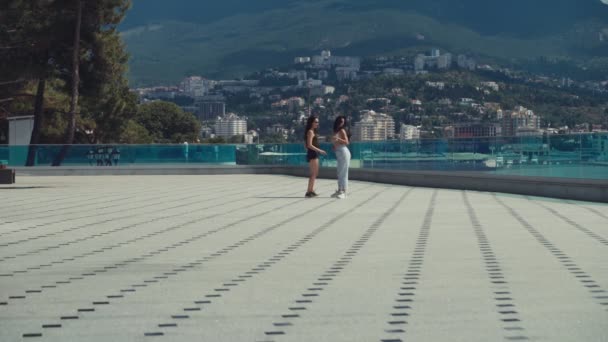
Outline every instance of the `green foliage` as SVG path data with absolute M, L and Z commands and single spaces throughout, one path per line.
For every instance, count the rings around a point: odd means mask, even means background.
M 147 144 L 154 143 L 154 139 L 150 135 L 149 131 L 134 120 L 129 120 L 126 124 L 120 135 L 119 142 L 125 144 Z
M 167 102 L 157 101 L 140 105 L 135 118 L 135 122 L 145 129 L 155 143 L 181 143 L 187 141 L 192 142 L 197 140 L 200 130 L 200 122 L 190 113 L 185 112 L 175 104 Z
M 72 52 L 77 3 L 73 0 L 8 0 L 0 3 L 0 41 L 10 48 L 0 48 L 0 81 L 21 80 L 25 81 L 0 88 L 0 97 L 15 98 L 7 107 L 12 114 L 29 114 L 34 112 L 34 96 L 38 80 L 49 80 L 43 92 L 44 105 L 36 119 L 40 121 L 40 143 L 60 143 L 59 131 L 65 128 L 65 117 L 68 109 L 66 96 L 71 86 Z M 131 4 L 131 0 L 82 0 L 83 5 L 80 47 L 80 114 L 77 120 L 75 143 L 118 142 L 129 121 L 135 114 L 137 99 L 129 90 L 126 77 L 128 57 L 117 28 Z
M 233 136 L 229 137 L 227 142 L 231 144 L 240 144 L 244 142 L 244 136 L 240 135 L 235 135 L 237 136 Z
M 283 135 L 281 134 L 272 134 L 268 135 L 261 136 L 260 143 L 270 144 L 279 143 L 277 144 L 285 143 L 287 142 Z
M 427 50 L 433 46 L 455 53 L 466 53 L 506 63 L 532 59 L 542 56 L 567 56 L 595 70 L 589 58 L 606 56 L 606 43 L 599 42 L 597 34 L 608 22 L 608 6 L 601 5 L 598 0 L 559 0 L 559 5 L 554 4 L 555 0 L 519 0 L 506 3 L 478 0 L 430 0 L 349 0 L 285 1 L 269 10 L 268 1 L 230 0 L 235 6 L 197 0 L 170 2 L 159 0 L 143 0 L 133 8 L 133 22 L 127 21 L 129 29 L 123 33 L 133 55 L 131 79 L 135 86 L 174 82 L 193 72 L 215 78 L 240 76 L 259 69 L 286 64 L 299 55 L 312 55 L 322 49 L 332 49 L 335 54 L 368 56 Z M 158 9 L 153 11 L 149 1 L 156 1 Z M 415 40 L 417 34 L 425 35 L 426 40 Z M 581 41 L 594 41 L 581 47 Z M 517 25 L 513 25 L 513 17 L 518 17 Z
M 212 137 L 214 138 L 209 138 L 204 140 L 203 143 L 214 144 L 222 144 L 226 143 L 226 140 L 222 137 Z

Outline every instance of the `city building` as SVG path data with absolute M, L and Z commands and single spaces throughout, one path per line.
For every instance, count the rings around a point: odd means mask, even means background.
M 414 60 L 414 71 L 418 73 L 428 69 L 447 69 L 451 68 L 452 64 L 452 54 L 448 53 L 442 55 L 438 49 L 431 49 L 431 56 L 426 56 L 422 54 L 417 55 Z
M 481 82 L 481 85 L 482 87 L 490 89 L 494 91 L 499 91 L 500 89 L 499 84 L 495 82 Z
M 400 140 L 412 140 L 419 139 L 420 137 L 420 128 L 416 126 L 402 124 L 401 123 L 399 136 Z
M 187 96 L 194 98 L 199 98 L 204 96 L 211 90 L 215 87 L 215 81 L 205 79 L 199 76 L 192 76 L 184 78 L 182 81 L 179 88 L 182 93 Z
M 285 126 L 281 124 L 275 124 L 271 126 L 266 128 L 266 132 L 267 134 L 276 135 L 281 135 L 284 139 L 288 138 L 292 130 L 285 128 Z
M 226 114 L 225 110 L 226 106 L 224 101 L 204 101 L 198 103 L 198 117 L 199 121 L 203 121 L 214 120 L 218 117 L 222 117 Z
M 434 82 L 428 81 L 425 83 L 427 87 L 435 88 L 441 90 L 443 90 L 445 87 L 445 82 Z
M 449 126 L 444 129 L 445 136 L 451 138 L 461 138 L 484 137 L 494 137 L 499 135 L 501 129 L 499 125 L 495 124 L 490 124 L 475 122 L 469 123 L 460 123 Z
M 179 91 L 178 87 L 155 87 L 151 88 L 142 88 L 136 89 L 136 91 L 142 99 L 154 100 L 161 99 L 174 99 Z
M 388 98 L 369 98 L 365 100 L 367 104 L 372 106 L 385 107 L 391 104 L 391 100 Z
M 306 102 L 305 101 L 303 98 L 299 97 L 292 97 L 287 100 L 288 111 L 293 112 L 297 111 L 300 108 L 304 106 Z
M 251 130 L 245 134 L 244 135 L 244 143 L 247 144 L 254 144 L 255 142 L 259 143 L 259 136 L 258 132 L 254 130 Z
M 298 79 L 299 81 L 302 80 L 306 80 L 308 77 L 307 72 L 303 70 L 292 70 L 294 71 L 290 71 L 287 75 L 287 77 L 292 78 Z
M 372 111 L 365 111 L 362 116 L 360 121 L 355 123 L 353 129 L 353 141 L 362 141 L 387 140 L 395 137 L 395 123 L 393 118 L 389 115 Z
M 356 69 L 357 71 L 360 70 L 361 62 L 361 58 L 357 57 L 345 56 L 331 56 L 330 55 L 329 60 L 331 66 L 342 67 L 346 67 Z
M 212 138 L 216 135 L 213 134 L 213 130 L 211 127 L 205 126 L 201 126 L 200 135 L 200 137 L 203 139 Z
M 513 111 L 503 111 L 502 126 L 502 135 L 505 136 L 531 135 L 532 133 L 537 134 L 541 134 L 540 127 L 540 116 L 535 115 L 533 111 L 521 106 L 517 106 Z
M 216 136 L 225 137 L 230 137 L 238 135 L 245 135 L 247 132 L 247 122 L 246 118 L 241 118 L 233 113 L 228 113 L 227 115 L 218 118 L 216 122 L 214 127 Z
M 359 69 L 351 67 L 336 67 L 335 71 L 336 75 L 338 81 L 352 80 L 356 80 L 358 76 L 358 73 Z
M 361 64 L 361 57 L 343 56 L 332 56 L 331 51 L 327 50 L 323 50 L 320 55 L 312 56 L 311 60 L 313 67 L 318 68 L 344 67 L 353 68 L 359 71 Z
M 313 96 L 323 96 L 333 94 L 335 91 L 335 87 L 331 86 L 323 85 L 319 86 L 311 87 L 310 91 L 310 95 Z
M 459 55 L 457 58 L 457 63 L 458 67 L 464 69 L 475 70 L 477 66 L 475 60 L 466 56 L 467 55 Z
M 233 94 L 245 91 L 250 91 L 254 87 L 259 86 L 260 80 L 222 80 L 217 82 L 217 86 L 221 87 L 222 91 Z
M 294 64 L 303 64 L 312 62 L 310 57 L 296 57 L 294 60 Z
M 306 79 L 308 80 L 301 80 L 298 82 L 298 86 L 301 87 L 305 87 L 310 88 L 315 87 L 322 86 L 323 83 L 322 80 L 310 79 Z
M 437 68 L 440 69 L 447 69 L 451 68 L 452 64 L 452 56 L 450 53 L 446 53 L 446 54 L 438 56 L 437 59 Z
M 420 71 L 424 70 L 425 66 L 425 56 L 421 54 L 417 55 L 414 61 L 414 70 L 416 71 Z

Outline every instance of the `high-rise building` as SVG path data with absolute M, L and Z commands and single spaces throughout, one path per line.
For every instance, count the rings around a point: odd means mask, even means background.
M 440 69 L 447 69 L 451 68 L 452 64 L 452 55 L 449 53 L 447 53 L 438 57 L 437 58 L 437 67 Z
M 393 118 L 389 115 L 372 111 L 366 111 L 362 116 L 360 121 L 355 123 L 353 129 L 353 140 L 356 141 L 385 140 L 391 139 L 395 137 L 395 123 Z
M 420 54 L 415 58 L 414 65 L 414 70 L 416 71 L 420 71 L 424 70 L 425 66 L 425 56 L 421 54 Z
M 531 131 L 538 131 L 540 128 L 540 116 L 535 115 L 533 111 L 521 106 L 517 106 L 513 111 L 506 111 L 503 113 L 502 124 L 502 136 L 518 136 L 521 130 L 521 134 L 530 134 Z
M 200 121 L 205 121 L 214 120 L 218 117 L 222 117 L 225 116 L 225 102 L 221 101 L 204 101 L 199 103 L 198 104 L 198 113 L 199 113 L 198 117 Z
M 215 124 L 215 135 L 223 137 L 230 137 L 238 135 L 243 135 L 247 133 L 247 121 L 245 118 L 241 118 L 234 113 L 230 113 L 222 117 L 218 118 Z

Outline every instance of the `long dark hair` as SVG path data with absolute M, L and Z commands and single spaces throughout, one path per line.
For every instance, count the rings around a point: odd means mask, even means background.
M 311 115 L 307 120 L 305 129 L 304 134 L 304 139 L 306 142 L 307 138 L 307 134 L 309 130 L 311 130 L 314 123 L 318 118 L 317 116 L 313 115 Z
M 347 121 L 346 117 L 342 115 L 341 115 L 337 117 L 336 118 L 333 125 L 333 131 L 334 133 L 338 133 L 341 129 L 346 129 Z M 342 120 L 343 120 L 343 124 L 342 126 L 340 125 Z

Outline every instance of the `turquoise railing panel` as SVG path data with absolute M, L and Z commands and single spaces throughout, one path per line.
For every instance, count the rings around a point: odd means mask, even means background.
M 485 172 L 509 175 L 578 178 L 608 179 L 608 133 L 586 133 L 579 134 L 508 137 L 491 137 L 448 139 L 432 139 L 353 142 L 349 147 L 352 155 L 351 167 L 357 168 L 408 170 L 466 171 Z M 286 144 L 262 144 L 210 145 L 206 144 L 142 145 L 71 145 L 62 165 L 98 167 L 161 165 L 203 165 L 207 164 L 230 165 L 306 165 L 304 143 Z M 24 166 L 30 146 L 4 146 L 0 147 L 0 161 L 6 161 L 11 166 Z M 34 145 L 35 166 L 49 166 L 61 149 L 61 145 Z M 321 147 L 329 154 L 320 158 L 321 167 L 331 167 L 336 165 L 335 155 L 329 143 L 322 143 Z
M 71 145 L 62 164 L 64 166 L 115 166 L 157 164 L 236 164 L 236 145 L 188 145 L 178 144 L 176 145 Z M 35 166 L 50 166 L 63 147 L 59 145 L 37 145 L 30 147 L 34 150 L 35 160 Z M 22 166 L 26 164 L 29 146 L 2 146 L 0 150 L 0 160 L 6 158 L 11 166 Z

